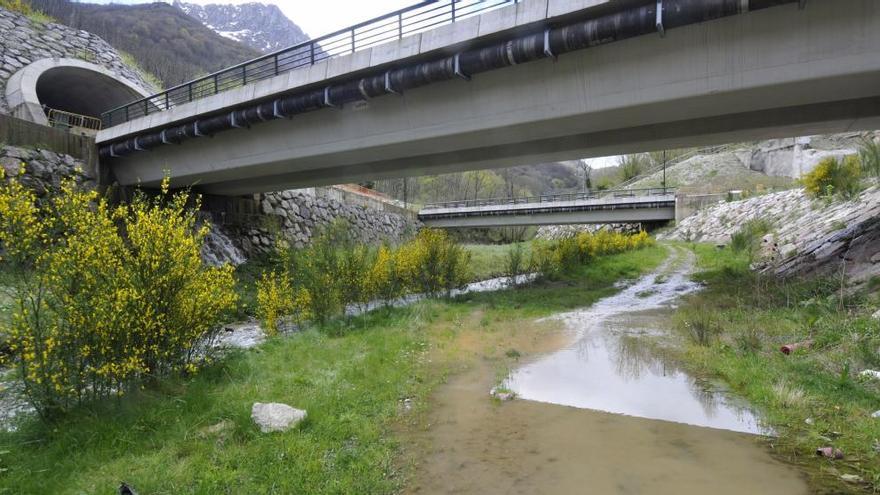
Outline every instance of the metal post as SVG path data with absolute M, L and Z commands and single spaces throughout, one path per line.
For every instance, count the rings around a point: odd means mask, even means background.
M 279 75 L 279 66 L 278 55 L 276 55 L 273 57 L 274 65 L 274 72 L 276 76 Z
M 245 85 L 247 84 L 247 80 L 246 65 L 245 65 L 243 66 L 242 67 L 242 78 L 243 84 L 241 85 Z
M 398 14 L 398 38 L 402 40 L 403 34 L 403 21 L 402 12 Z
M 313 42 L 311 43 L 310 44 L 310 64 L 313 65 L 315 64 L 315 43 Z
M 455 7 L 456 0 L 451 0 L 451 22 L 455 23 L 456 11 L 456 5 Z
M 665 196 L 666 192 L 667 183 L 666 180 L 666 150 L 663 150 L 662 158 L 663 162 L 663 177 L 662 181 L 663 189 L 663 193 Z
M 355 29 L 352 29 L 351 32 L 351 49 L 352 53 L 355 52 Z
M 187 85 L 188 93 L 188 99 L 191 103 L 193 100 L 193 90 L 192 83 L 191 83 Z
M 219 75 L 216 75 L 215 73 L 214 80 L 214 89 L 215 94 L 218 94 L 219 92 Z
M 165 107 L 167 111 L 170 107 L 169 99 L 169 95 L 168 92 L 165 92 Z

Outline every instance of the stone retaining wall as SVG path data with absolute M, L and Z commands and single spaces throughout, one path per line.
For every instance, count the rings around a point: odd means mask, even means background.
M 40 199 L 47 198 L 58 191 L 62 180 L 67 178 L 71 178 L 88 189 L 97 186 L 96 178 L 85 162 L 69 155 L 57 153 L 46 149 L 9 146 L 0 146 L 0 166 L 5 172 L 6 176 L 17 176 L 23 162 L 26 171 L 21 177 L 22 184 L 34 191 Z
M 419 226 L 415 215 L 402 209 L 384 211 L 374 208 L 337 200 L 330 188 L 309 188 L 256 195 L 255 199 L 259 204 L 260 215 L 250 217 L 246 226 L 239 226 L 236 232 L 230 229 L 239 240 L 242 249 L 250 256 L 271 250 L 275 245 L 277 235 L 281 235 L 296 247 L 303 247 L 325 227 L 338 219 L 346 221 L 357 239 L 363 243 L 396 242 L 403 240 L 414 233 Z

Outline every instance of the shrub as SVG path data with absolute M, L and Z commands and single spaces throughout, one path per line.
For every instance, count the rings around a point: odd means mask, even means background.
M 829 197 L 835 194 L 845 198 L 851 198 L 857 195 L 861 190 L 860 178 L 862 173 L 860 160 L 858 156 L 846 156 L 842 162 L 833 157 L 824 158 L 812 171 L 805 175 L 802 179 L 806 192 L 813 197 Z
M 880 178 L 880 142 L 878 142 L 873 139 L 864 139 L 859 150 L 859 157 L 863 174 L 869 177 L 875 177 Z
M 620 176 L 620 180 L 624 182 L 635 178 L 647 171 L 650 165 L 650 159 L 648 155 L 642 154 L 632 154 L 630 155 L 625 155 L 619 158 L 618 163 Z
M 279 328 L 279 323 L 300 324 L 312 317 L 312 295 L 305 289 L 301 288 L 295 291 L 291 285 L 289 275 L 285 273 L 278 275 L 274 270 L 264 274 L 257 282 L 257 315 L 261 322 L 265 331 L 269 335 L 277 335 Z
M 772 229 L 770 223 L 763 219 L 754 219 L 747 222 L 735 233 L 731 237 L 730 247 L 733 251 L 745 254 L 750 262 L 754 259 L 755 252 L 759 249 L 762 238 Z
M 625 234 L 604 230 L 593 233 L 582 232 L 573 237 L 564 238 L 553 242 L 541 241 L 535 241 L 532 248 L 531 270 L 552 278 L 571 270 L 595 257 L 628 251 L 650 246 L 654 244 L 654 240 L 644 231 L 634 234 Z
M 63 182 L 58 195 L 39 208 L 34 197 L 15 178 L 0 182 L 0 241 L 10 264 L 17 265 L 24 275 L 15 288 L 15 303 L 8 330 L 12 362 L 19 367 L 29 401 L 42 413 L 68 409 L 87 400 L 123 394 L 143 380 L 179 372 L 193 373 L 209 356 L 209 345 L 222 315 L 235 304 L 231 266 L 214 268 L 203 265 L 199 251 L 208 226 L 197 227 L 194 211 L 186 207 L 190 198 L 185 192 L 168 197 L 168 180 L 163 183 L 163 195 L 151 199 L 139 192 L 131 204 L 112 207 L 94 193 L 78 190 L 71 180 Z
M 507 250 L 506 257 L 506 275 L 510 277 L 513 281 L 518 276 L 522 274 L 524 270 L 524 265 L 523 260 L 524 256 L 522 244 L 516 243 Z
M 453 289 L 463 286 L 469 280 L 468 267 L 470 255 L 451 239 L 445 231 L 434 229 L 422 229 L 412 241 L 401 246 L 398 260 L 402 278 L 410 290 L 431 295 L 447 294 Z

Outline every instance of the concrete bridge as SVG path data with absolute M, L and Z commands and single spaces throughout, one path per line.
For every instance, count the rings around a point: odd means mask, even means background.
M 490 227 L 536 225 L 634 223 L 646 223 L 663 222 L 675 219 L 676 199 L 674 190 L 664 188 L 573 193 L 517 198 L 506 198 L 449 202 L 426 205 L 417 216 L 426 226 L 438 228 L 473 227 Z
M 121 184 L 155 186 L 169 170 L 176 186 L 194 185 L 206 193 L 232 195 L 380 178 L 430 174 L 738 141 L 880 128 L 880 3 L 870 0 L 504 0 L 488 2 L 443 0 L 423 4 L 233 68 L 122 107 L 104 115 L 106 128 L 97 135 L 103 160 Z

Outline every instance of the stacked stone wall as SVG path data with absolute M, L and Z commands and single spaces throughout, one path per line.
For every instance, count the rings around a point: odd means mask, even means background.
M 276 244 L 277 236 L 281 235 L 295 247 L 304 247 L 326 227 L 340 219 L 348 224 L 354 237 L 363 243 L 397 242 L 405 239 L 417 230 L 418 222 L 414 215 L 404 211 L 387 211 L 337 200 L 321 187 L 256 195 L 255 199 L 258 203 L 260 214 L 250 217 L 246 226 L 239 226 L 237 236 L 243 250 L 250 256 L 271 250 Z

